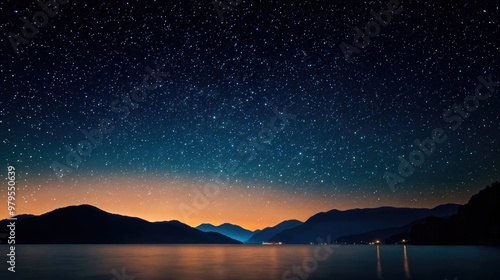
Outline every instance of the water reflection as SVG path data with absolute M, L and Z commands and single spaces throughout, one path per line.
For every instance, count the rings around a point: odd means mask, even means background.
M 419 275 L 435 279 L 450 279 L 449 270 L 460 279 L 465 275 L 477 275 L 477 279 L 500 279 L 500 271 L 495 264 L 500 262 L 500 248 L 441 246 L 365 246 L 361 245 L 330 247 L 335 252 L 319 263 L 316 270 L 308 275 L 306 267 L 311 267 L 309 260 L 315 256 L 316 246 L 287 245 L 281 246 L 239 245 L 21 245 L 16 248 L 16 279 L 52 280 L 56 279 L 101 280 L 119 279 L 111 272 L 133 276 L 137 280 L 143 279 L 152 280 L 211 280 L 215 279 L 226 280 L 276 280 L 281 279 L 288 280 L 307 279 L 298 275 L 306 275 L 308 280 L 352 279 L 369 280 L 377 279 L 392 280 L 409 280 Z M 12 279 L 11 274 L 5 269 L 0 271 L 0 279 Z M 409 265 L 409 254 L 411 254 L 412 264 L 411 271 Z M 384 257 L 384 268 L 382 269 L 382 253 Z M 288 270 L 294 274 L 283 275 Z M 8 249 L 0 245 L 0 251 Z
M 404 267 L 405 275 L 405 279 L 410 279 L 410 271 L 408 262 L 407 251 L 407 247 L 405 244 L 403 248 L 404 256 L 403 255 L 404 263 Z
M 405 244 L 403 247 L 403 266 L 405 278 L 407 280 L 411 279 L 411 277 L 408 259 L 407 247 Z M 377 270 L 376 268 L 378 280 L 379 279 L 383 279 L 383 273 L 382 269 L 381 260 L 380 246 L 378 244 L 376 247 L 377 265 Z
M 383 279 L 381 263 L 380 252 L 380 246 L 378 245 L 376 246 L 377 258 L 377 273 L 378 279 Z

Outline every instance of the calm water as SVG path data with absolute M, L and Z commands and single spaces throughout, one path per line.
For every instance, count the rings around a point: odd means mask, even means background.
M 254 279 L 264 280 L 269 279 L 335 279 L 450 279 L 500 279 L 500 248 L 495 248 L 468 246 L 460 247 L 420 246 L 334 246 L 320 247 L 316 245 L 302 246 L 290 246 L 201 245 L 32 245 L 17 246 L 16 273 L 7 272 L 6 260 L 7 246 L 0 246 L 1 254 L 0 279 L 22 279 L 53 280 L 78 279 L 133 280 L 124 276 L 135 276 L 134 280 L 179 279 L 233 279 L 237 280 Z M 297 274 L 292 273 L 295 265 Z

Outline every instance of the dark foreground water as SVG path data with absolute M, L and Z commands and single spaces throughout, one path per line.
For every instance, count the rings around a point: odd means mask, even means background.
M 299 246 L 287 245 L 280 246 L 214 245 L 32 245 L 16 246 L 16 273 L 7 272 L 7 246 L 1 246 L 0 279 L 23 279 L 50 280 L 74 279 L 133 280 L 182 279 L 190 280 L 205 279 L 233 279 L 237 280 L 254 279 L 262 280 L 271 279 L 330 279 L 442 279 L 456 280 L 471 279 L 500 279 L 500 248 L 465 246 L 461 247 L 421 246 L 330 246 L 322 247 L 318 245 Z

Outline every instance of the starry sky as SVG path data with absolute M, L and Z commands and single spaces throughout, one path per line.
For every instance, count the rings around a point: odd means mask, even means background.
M 443 203 L 465 203 L 471 195 L 499 178 L 500 156 L 499 95 L 482 87 L 483 100 L 469 99 L 475 110 L 461 114 L 453 106 L 463 104 L 481 83 L 478 76 L 498 82 L 500 3 L 492 1 L 400 1 L 400 8 L 370 41 L 347 58 L 340 47 L 342 41 L 355 47 L 356 30 L 363 32 L 368 22 L 375 21 L 370 11 L 387 10 L 389 1 L 274 1 L 246 0 L 224 12 L 222 21 L 211 1 L 69 1 L 39 25 L 37 33 L 22 37 L 23 18 L 32 23 L 34 15 L 43 10 L 35 1 L 8 1 L 1 2 L 0 113 L 0 158 L 5 176 L 9 165 L 16 167 L 17 193 L 17 213 L 41 214 L 67 205 L 90 204 L 110 212 L 139 217 L 152 221 L 176 219 L 194 226 L 204 222 L 216 224 L 231 222 L 253 230 L 273 225 L 287 219 L 303 220 L 320 211 L 384 206 L 433 207 Z M 399 157 L 407 158 L 416 148 L 415 140 L 431 139 L 435 128 L 444 130 L 446 141 L 435 144 L 435 150 L 417 165 L 410 176 L 398 175 Z M 100 131 L 103 139 L 89 146 L 85 133 Z M 402 179 L 390 188 L 386 177 L 387 171 Z M 84 155 L 67 161 L 68 154 L 77 152 L 78 147 Z M 217 186 L 217 192 L 204 195 L 208 186 Z M 8 216 L 6 207 L 0 207 L 0 219 Z M 5 183 L 0 195 L 6 202 L 7 188 Z

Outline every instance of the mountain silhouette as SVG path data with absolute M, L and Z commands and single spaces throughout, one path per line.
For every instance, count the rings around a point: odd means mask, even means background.
M 19 215 L 14 216 L 11 218 L 16 218 L 18 222 L 19 221 L 20 221 L 34 217 L 36 217 L 35 215 L 27 214 L 21 214 Z M 3 227 L 9 224 L 9 222 L 6 218 L 5 220 L 0 220 L 0 227 Z
M 418 208 L 407 208 L 385 207 L 362 209 L 355 209 L 342 211 L 338 210 L 333 210 L 326 212 L 322 212 L 312 216 L 304 223 L 296 227 L 281 232 L 273 236 L 269 241 L 279 242 L 280 241 L 289 244 L 306 244 L 312 242 L 317 243 L 317 237 L 321 238 L 326 242 L 328 237 L 330 237 L 330 242 L 341 236 L 359 234 L 378 229 L 403 226 L 416 220 L 431 216 L 448 216 L 456 213 L 458 206 L 454 204 L 445 204 L 432 209 Z
M 71 206 L 54 210 L 43 215 L 31 217 L 16 221 L 16 244 L 202 244 L 240 244 L 240 242 L 218 233 L 206 233 L 193 228 L 178 221 L 156 222 L 152 223 L 139 218 L 118 215 L 109 213 L 90 205 L 82 205 L 78 206 Z M 0 233 L 7 233 L 7 227 L 1 227 Z
M 421 225 L 416 225 L 411 229 L 410 238 L 411 243 L 416 244 L 441 245 L 500 245 L 500 183 L 496 182 L 471 197 L 467 204 L 460 207 L 457 213 L 449 218 L 444 218 L 430 217 Z
M 203 223 L 195 228 L 204 232 L 216 232 L 224 235 L 241 242 L 245 242 L 255 233 L 261 231 L 259 230 L 253 232 L 249 230 L 245 229 L 240 226 L 228 223 L 225 223 L 218 226 L 213 225 L 208 223 Z
M 266 242 L 275 235 L 285 230 L 293 228 L 302 224 L 303 223 L 297 220 L 288 220 L 280 223 L 272 227 L 268 227 L 263 229 L 263 230 L 252 235 L 245 243 L 248 244 L 260 244 L 264 241 Z
M 392 244 L 397 243 L 404 239 L 409 240 L 409 234 L 413 226 L 419 224 L 423 224 L 426 219 L 424 218 L 409 223 L 403 226 L 399 227 L 394 227 L 379 229 L 374 230 L 359 234 L 344 236 L 337 238 L 336 242 L 343 244 L 365 244 L 378 240 L 384 243 L 388 244 Z M 434 216 L 439 217 L 450 217 L 450 212 L 456 213 L 461 205 L 453 204 L 445 204 L 434 208 Z

